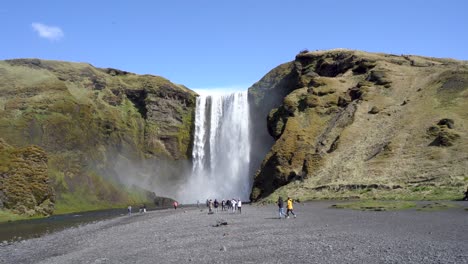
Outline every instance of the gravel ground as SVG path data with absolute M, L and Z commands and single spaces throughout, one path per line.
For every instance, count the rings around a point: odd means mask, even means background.
M 210 215 L 196 208 L 187 208 L 149 212 L 143 215 L 124 216 L 69 229 L 42 237 L 0 246 L 0 263 L 216 263 L 468 263 L 468 211 L 464 210 L 467 204 L 459 203 L 462 207 L 432 212 L 422 212 L 413 210 L 377 212 L 367 212 L 342 209 L 330 209 L 331 202 L 313 202 L 294 206 L 298 218 L 278 219 L 276 206 L 254 206 L 244 205 L 242 214 L 233 214 L 222 212 Z M 219 220 L 225 220 L 229 224 L 214 227 Z

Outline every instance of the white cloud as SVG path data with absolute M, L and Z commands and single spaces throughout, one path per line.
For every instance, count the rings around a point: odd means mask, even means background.
M 32 23 L 32 26 L 34 30 L 38 33 L 40 37 L 48 39 L 53 41 L 61 39 L 64 35 L 64 34 L 61 28 L 54 26 L 48 26 L 44 24 L 40 23 Z

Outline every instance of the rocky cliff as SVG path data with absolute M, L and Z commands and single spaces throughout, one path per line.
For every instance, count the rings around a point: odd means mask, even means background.
M 33 144 L 39 147 L 47 154 L 47 172 L 51 186 L 56 192 L 57 208 L 62 211 L 95 209 L 145 200 L 147 196 L 139 189 L 130 186 L 151 187 L 148 178 L 137 178 L 128 171 L 123 170 L 119 164 L 140 164 L 144 161 L 166 161 L 174 166 L 190 158 L 192 130 L 196 94 L 183 86 L 174 84 L 162 77 L 147 75 L 138 75 L 115 69 L 100 69 L 84 63 L 75 63 L 29 59 L 0 61 L 0 136 L 7 143 L 16 148 L 23 148 Z M 166 178 L 178 175 L 165 174 Z
M 349 50 L 333 50 L 312 52 L 304 51 L 297 55 L 295 60 L 277 67 L 249 89 L 253 119 L 261 121 L 256 126 L 266 125 L 273 141 L 263 140 L 263 151 L 269 150 L 255 175 L 251 199 L 257 201 L 262 199 L 273 200 L 279 195 L 290 196 L 302 199 L 337 198 L 450 199 L 460 196 L 468 181 L 468 63 L 456 60 L 369 53 Z M 261 141 L 263 136 L 257 132 L 253 141 Z

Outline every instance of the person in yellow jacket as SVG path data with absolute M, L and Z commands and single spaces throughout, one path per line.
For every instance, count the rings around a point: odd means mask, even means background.
M 293 201 L 289 196 L 287 199 L 287 211 L 286 213 L 288 219 L 289 217 L 290 212 L 294 217 L 295 218 L 296 218 L 296 214 L 293 211 Z

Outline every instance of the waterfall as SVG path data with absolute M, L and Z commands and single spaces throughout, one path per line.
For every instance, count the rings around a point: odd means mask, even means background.
M 250 144 L 249 125 L 249 110 L 247 92 L 238 92 L 227 95 L 203 95 L 198 97 L 196 102 L 195 131 L 192 155 L 193 163 L 192 174 L 178 193 L 178 199 L 184 203 L 194 203 L 198 200 L 203 203 L 207 198 L 214 199 L 239 198 L 245 201 L 249 199 L 251 188 L 251 182 L 249 172 Z

